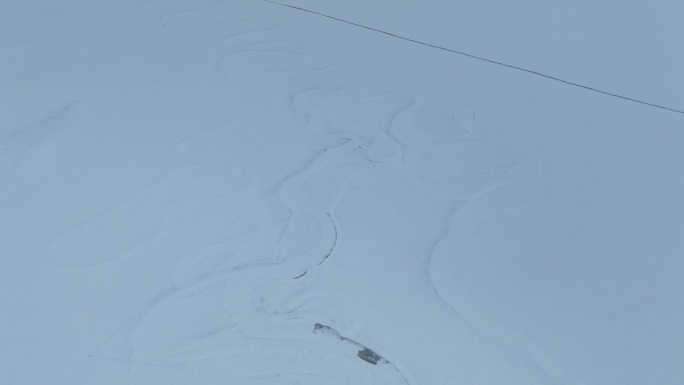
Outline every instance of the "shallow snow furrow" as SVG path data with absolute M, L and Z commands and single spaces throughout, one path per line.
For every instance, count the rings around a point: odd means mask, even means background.
M 279 23 L 238 21 L 229 25 L 216 69 L 232 79 L 275 83 L 312 152 L 266 191 L 210 244 L 188 254 L 177 266 L 173 284 L 105 342 L 95 355 L 179 368 L 219 368 L 219 372 L 257 380 L 265 373 L 305 385 L 314 372 L 352 384 L 416 384 L 410 372 L 396 360 L 389 361 L 368 344 L 357 343 L 362 314 L 346 299 L 329 291 L 313 295 L 309 287 L 316 278 L 315 272 L 345 244 L 336 211 L 356 179 L 383 167 L 390 167 L 416 189 L 416 196 L 445 203 L 446 217 L 454 217 L 488 193 L 534 173 L 537 166 L 521 151 L 503 140 L 474 132 L 473 111 L 432 110 L 430 103 L 412 96 L 396 94 L 354 95 L 352 83 L 335 76 L 320 57 L 321 50 L 307 42 L 270 38 L 270 34 L 283 34 Z M 230 166 L 222 154 L 202 149 L 202 135 L 186 140 L 178 151 L 203 168 L 233 177 L 241 176 L 242 168 Z M 425 280 L 437 299 L 450 306 L 429 277 L 433 252 L 450 230 L 444 228 L 426 256 Z M 338 337 L 332 340 L 316 338 L 321 333 Z M 181 317 L 180 314 L 202 314 L 197 317 Z M 460 315 L 479 329 L 476 321 Z M 448 157 L 458 153 L 458 163 Z M 344 338 L 337 329 L 351 336 Z M 430 121 L 437 114 L 441 120 Z
M 230 345 L 219 341 L 249 338 L 263 341 L 290 338 L 306 340 L 312 325 L 312 314 L 283 309 L 278 298 L 292 291 L 292 277 L 300 277 L 320 265 L 333 254 L 339 242 L 339 232 L 334 215 L 335 208 L 351 180 L 371 163 L 363 152 L 356 135 L 349 136 L 341 133 L 332 135 L 344 138 L 338 145 L 321 148 L 312 158 L 279 182 L 231 227 L 210 250 L 206 248 L 190 256 L 190 265 L 184 264 L 190 276 L 179 270 L 182 287 L 177 287 L 146 307 L 120 335 L 113 336 L 113 340 L 126 339 L 131 344 L 126 355 L 142 362 L 166 363 L 174 367 L 184 366 L 175 357 L 182 353 L 183 362 L 202 352 L 196 359 L 212 357 L 220 350 L 232 356 Z M 196 330 L 200 325 L 189 325 L 180 343 L 174 333 L 164 337 L 162 330 L 184 330 L 172 313 L 189 306 L 206 306 L 213 301 L 221 297 L 224 306 L 213 307 L 219 310 L 218 318 L 225 320 L 204 330 Z M 325 118 L 321 112 L 310 105 L 307 97 L 307 106 L 299 108 L 299 112 L 307 116 L 306 130 L 313 136 L 319 136 Z M 244 49 L 229 53 L 226 57 L 251 55 L 255 50 Z M 263 54 L 292 54 L 287 47 L 271 51 L 263 50 Z M 193 154 L 200 162 L 205 162 L 213 156 L 200 151 Z M 250 73 L 241 77 L 260 74 L 250 67 Z M 258 354 L 269 356 L 268 349 Z M 261 243 L 263 247 L 253 247 L 255 242 Z M 168 327 L 161 327 L 158 323 L 163 321 Z M 265 288 L 276 284 L 276 290 Z M 223 296 L 217 294 L 216 290 L 224 292 Z M 319 92 L 331 92 L 315 88 Z M 210 312 L 206 309 L 201 314 Z
M 0 130 L 0 187 L 10 177 L 14 169 L 20 165 L 26 157 L 30 156 L 31 149 L 38 145 L 61 130 L 64 121 L 68 116 L 71 111 L 78 103 L 77 101 L 71 101 L 66 103 L 55 111 L 36 121 L 14 128 L 8 129 L 4 127 Z

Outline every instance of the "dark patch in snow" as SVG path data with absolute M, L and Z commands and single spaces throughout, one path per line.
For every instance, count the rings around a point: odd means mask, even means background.
M 342 336 L 338 331 L 331 327 L 318 323 L 316 323 L 314 327 L 313 333 L 317 334 L 320 333 L 329 335 L 333 336 L 342 341 L 344 341 L 352 345 L 358 349 L 357 356 L 361 359 L 371 364 L 376 365 L 380 362 L 380 363 L 384 363 L 389 364 L 389 362 L 377 353 L 371 349 L 351 339 Z

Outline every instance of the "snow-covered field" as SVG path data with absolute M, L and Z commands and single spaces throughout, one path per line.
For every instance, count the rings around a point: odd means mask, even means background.
M 677 1 L 503 1 L 290 0 L 287 4 L 372 28 L 376 31 L 290 7 L 257 0 L 8 0 L 0 2 L 0 383 L 15 385 L 206 385 L 386 385 L 680 385 L 684 381 L 684 112 L 684 87 L 682 42 L 684 7 Z M 454 50 L 666 108 L 670 110 L 616 97 L 438 48 Z

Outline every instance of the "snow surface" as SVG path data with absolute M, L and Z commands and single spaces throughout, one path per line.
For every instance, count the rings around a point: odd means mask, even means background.
M 11 0 L 0 2 L 0 382 L 4 384 L 214 384 L 605 385 L 682 384 L 684 375 L 684 116 L 414 43 L 291 8 L 255 0 Z M 291 0 L 290 4 L 412 39 L 500 61 L 620 95 L 684 110 L 681 1 L 520 2 L 431 0 L 422 2 Z

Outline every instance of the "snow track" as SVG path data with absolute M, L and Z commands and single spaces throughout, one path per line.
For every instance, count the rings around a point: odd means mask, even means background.
M 3 352 L 0 375 L 13 383 L 132 385 L 165 384 L 312 385 L 600 385 L 631 377 L 594 364 L 636 362 L 637 350 L 614 346 L 657 348 L 643 326 L 649 322 L 675 325 L 675 295 L 678 261 L 666 254 L 677 247 L 679 156 L 675 115 L 644 108 L 626 110 L 633 105 L 502 68 L 368 31 L 254 0 L 133 0 L 92 3 L 73 1 L 41 11 L 17 6 L 45 30 L 17 24 L 18 37 L 0 45 L 12 69 L 0 95 L 21 111 L 3 118 L 0 139 L 0 218 L 12 218 L 0 224 L 0 288 L 9 295 L 2 313 L 19 315 L 2 321 Z M 593 362 L 586 348 L 622 356 Z M 656 285 L 634 272 L 643 270 L 659 278 Z M 648 244 L 659 258 L 639 259 Z M 649 368 L 671 365 L 655 358 Z M 629 279 L 644 283 L 638 287 L 621 284 Z
M 242 384 L 256 384 L 265 381 L 292 383 L 418 384 L 406 362 L 384 359 L 385 351 L 375 349 L 372 335 L 364 337 L 362 311 L 343 294 L 321 287 L 316 274 L 328 260 L 345 259 L 339 248 L 348 241 L 336 211 L 356 180 L 372 173 L 391 171 L 402 177 L 414 191 L 407 196 L 435 202 L 447 220 L 489 192 L 521 180 L 539 178 L 540 167 L 526 153 L 500 138 L 475 133 L 474 111 L 446 111 L 413 96 L 402 94 L 353 95 L 354 83 L 336 76 L 321 56 L 322 51 L 310 42 L 283 39 L 287 29 L 275 21 L 239 21 L 228 24 L 218 70 L 233 80 L 271 83 L 280 91 L 312 152 L 264 193 L 208 246 L 201 246 L 181 260 L 172 283 L 91 354 L 98 358 L 108 358 L 187 370 L 197 370 L 238 376 Z M 199 167 L 215 171 L 232 162 L 210 152 L 201 152 L 202 138 L 228 128 L 219 128 L 185 141 L 178 151 Z M 447 230 L 437 228 L 436 238 L 422 257 L 426 284 L 433 290 L 429 270 L 434 249 Z M 217 176 L 239 177 L 241 168 L 230 167 L 225 171 L 219 169 Z M 173 13 L 175 26 L 182 26 L 182 13 Z M 337 329 L 352 333 L 342 338 Z M 320 334 L 338 336 L 332 339 L 320 338 Z M 468 319 L 478 329 L 477 321 Z M 356 342 L 360 338 L 369 344 Z

